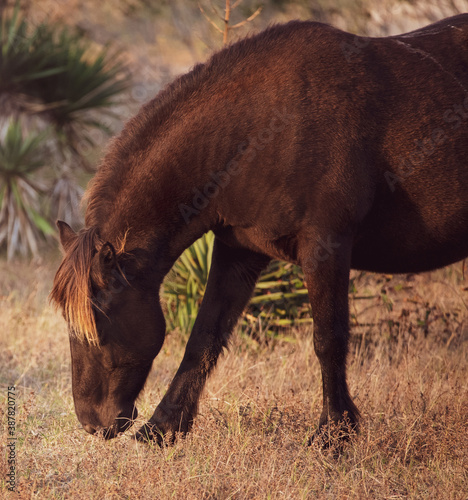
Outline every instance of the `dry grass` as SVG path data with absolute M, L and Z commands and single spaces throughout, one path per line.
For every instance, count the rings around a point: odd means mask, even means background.
M 191 499 L 260 498 L 391 498 L 466 499 L 468 454 L 467 421 L 467 292 L 463 288 L 460 265 L 427 275 L 407 277 L 362 276 L 355 279 L 356 288 L 351 309 L 354 334 L 349 365 L 349 384 L 363 415 L 361 434 L 349 443 L 340 457 L 305 444 L 318 419 L 321 401 L 319 367 L 308 330 L 292 330 L 286 340 L 254 341 L 239 332 L 208 384 L 192 434 L 172 447 L 163 449 L 135 443 L 131 432 L 108 443 L 86 434 L 80 427 L 73 412 L 68 345 L 64 321 L 45 303 L 56 263 L 29 265 L 19 264 L 11 268 L 0 262 L 0 390 L 1 428 L 6 429 L 6 387 L 17 385 L 18 485 L 19 498 L 187 498 Z M 168 338 L 138 404 L 141 415 L 148 418 L 164 391 L 182 357 L 184 342 L 176 333 Z M 5 494 L 6 451 L 3 446 L 0 467 L 0 497 Z M 2 430 L 2 443 L 6 443 L 6 430 Z

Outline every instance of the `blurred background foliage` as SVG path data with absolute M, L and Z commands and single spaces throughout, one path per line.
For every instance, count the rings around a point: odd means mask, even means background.
M 80 222 L 79 199 L 82 193 L 80 182 L 85 171 L 92 172 L 92 165 L 87 154 L 82 154 L 97 146 L 91 132 L 95 129 L 107 133 L 111 131 L 104 118 L 114 115 L 113 107 L 117 98 L 130 84 L 128 74 L 112 50 L 105 47 L 95 47 L 90 40 L 67 26 L 45 22 L 35 24 L 28 20 L 17 1 L 12 9 L 2 9 L 0 28 L 0 243 L 10 261 L 15 255 L 38 255 L 41 242 L 56 234 L 51 221 L 56 217 L 66 216 L 72 223 Z
M 78 227 L 83 223 L 79 203 L 85 186 L 92 174 L 109 136 L 119 131 L 123 122 L 135 113 L 141 104 L 153 97 L 165 84 L 222 46 L 223 38 L 214 25 L 223 26 L 225 0 L 22 0 L 0 0 L 0 254 L 10 260 L 18 256 L 38 256 L 48 248 L 57 246 L 54 219 L 60 218 Z M 454 14 L 468 11 L 468 0 L 243 0 L 231 14 L 230 25 L 241 23 L 261 8 L 261 15 L 229 33 L 230 41 L 261 30 L 272 23 L 298 19 L 309 19 L 329 23 L 348 31 L 371 36 L 383 36 L 411 30 Z M 274 261 L 261 277 L 243 321 L 247 329 L 274 334 L 282 327 L 309 321 L 307 294 L 300 268 L 289 264 Z M 213 235 L 208 234 L 184 252 L 165 281 L 166 314 L 169 328 L 187 331 L 192 327 L 203 297 L 210 264 Z

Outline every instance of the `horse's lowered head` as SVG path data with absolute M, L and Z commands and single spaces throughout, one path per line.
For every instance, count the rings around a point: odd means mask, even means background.
M 162 347 L 165 335 L 165 323 L 159 300 L 159 283 L 152 281 L 150 273 L 141 271 L 141 264 L 134 254 L 127 254 L 123 249 L 125 241 L 121 241 L 118 246 L 102 240 L 95 228 L 89 228 L 76 233 L 65 223 L 59 220 L 58 224 L 64 257 L 55 279 L 51 298 L 61 309 L 68 323 L 71 350 L 73 395 L 77 417 L 86 431 L 93 434 L 98 431 L 103 433 L 104 437 L 111 438 L 130 427 L 137 414 L 135 401 L 143 387 L 154 359 Z

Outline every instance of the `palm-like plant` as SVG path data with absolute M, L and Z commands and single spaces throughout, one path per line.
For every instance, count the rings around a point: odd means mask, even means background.
M 0 25 L 0 41 L 1 45 L 0 58 L 0 92 L 16 92 L 21 89 L 27 88 L 34 93 L 34 82 L 39 79 L 65 71 L 61 67 L 50 65 L 53 43 L 50 29 L 45 25 L 41 25 L 31 31 L 26 20 L 19 17 L 19 5 L 18 3 L 11 17 L 3 13 Z
M 168 322 L 168 326 L 170 330 L 178 328 L 184 332 L 188 332 L 192 329 L 204 295 L 211 263 L 214 238 L 213 232 L 204 235 L 183 253 L 174 265 L 165 281 L 163 294 L 166 301 L 166 315 Z

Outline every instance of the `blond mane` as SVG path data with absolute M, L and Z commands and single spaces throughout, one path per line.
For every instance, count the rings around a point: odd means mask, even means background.
M 71 334 L 81 341 L 86 341 L 92 345 L 99 345 L 99 341 L 93 309 L 93 302 L 90 272 L 92 259 L 103 243 L 94 227 L 79 232 L 76 238 L 67 249 L 61 264 L 56 274 L 50 297 L 57 307 L 61 309 L 65 318 L 69 325 Z
M 67 249 L 61 264 L 56 274 L 50 298 L 63 313 L 65 318 L 69 325 L 71 334 L 79 340 L 97 346 L 99 345 L 99 337 L 97 332 L 93 307 L 98 307 L 92 296 L 91 274 L 91 264 L 93 258 L 105 242 L 100 238 L 96 228 L 88 228 L 80 231 L 75 239 Z M 125 254 L 125 247 L 128 231 L 118 241 L 115 250 L 117 255 Z

